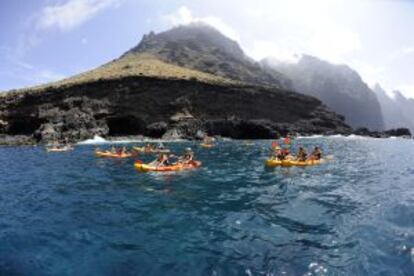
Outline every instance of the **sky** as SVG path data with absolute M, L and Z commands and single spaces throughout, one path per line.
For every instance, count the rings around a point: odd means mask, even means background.
M 247 55 L 256 60 L 269 57 L 285 62 L 296 62 L 300 54 L 309 54 L 336 64 L 346 64 L 359 72 L 365 82 L 372 87 L 377 82 L 389 92 L 399 89 L 405 96 L 414 98 L 414 76 L 412 68 L 414 64 L 414 1 L 357 0 L 289 0 L 186 0 L 0 0 L 0 91 L 20 88 L 57 80 L 92 69 L 116 58 L 139 43 L 143 35 L 151 31 L 159 32 L 181 24 L 201 21 L 211 25 L 239 43 Z

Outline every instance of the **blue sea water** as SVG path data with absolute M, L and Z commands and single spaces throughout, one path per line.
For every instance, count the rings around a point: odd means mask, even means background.
M 414 141 L 399 139 L 351 139 L 337 137 L 331 138 L 297 139 L 294 144 L 310 147 L 319 144 L 326 154 L 333 155 L 333 159 L 319 166 L 300 168 L 282 168 L 268 169 L 263 166 L 271 141 L 255 141 L 250 147 L 241 141 L 226 141 L 211 149 L 203 149 L 191 142 L 165 143 L 177 153 L 190 146 L 194 149 L 197 159 L 204 163 L 199 170 L 160 174 L 136 172 L 133 167 L 133 160 L 96 159 L 93 155 L 93 146 L 78 146 L 73 152 L 59 153 L 46 153 L 42 147 L 0 148 L 0 275 L 414 275 Z M 148 161 L 150 157 L 138 157 Z

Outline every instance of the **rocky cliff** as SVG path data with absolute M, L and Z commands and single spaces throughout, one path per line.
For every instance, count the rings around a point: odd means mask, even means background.
M 274 138 L 289 132 L 305 134 L 349 134 L 352 130 L 344 121 L 343 117 L 329 110 L 318 100 L 312 97 L 290 91 L 284 87 L 289 87 L 289 81 L 277 71 L 265 69 L 245 56 L 237 43 L 226 38 L 217 31 L 207 26 L 190 25 L 186 27 L 179 27 L 157 35 L 153 34 L 145 36 L 140 44 L 117 59 L 95 69 L 61 81 L 36 87 L 5 93 L 0 96 L 0 144 L 10 144 L 47 142 L 66 139 L 77 141 L 91 138 L 95 135 L 110 137 L 133 135 L 142 135 L 160 138 L 195 138 L 206 134 L 224 136 L 234 138 Z
M 350 133 L 350 129 L 337 114 L 328 111 L 317 99 L 287 91 L 246 85 L 209 83 L 196 80 L 171 79 L 141 76 L 129 76 L 116 79 L 104 79 L 97 81 L 52 87 L 39 91 L 30 91 L 22 93 L 13 93 L 0 98 L 0 110 L 3 135 L 15 135 L 20 139 L 24 137 L 23 143 L 28 143 L 28 136 L 31 142 L 47 142 L 68 138 L 72 141 L 79 141 L 98 135 L 106 137 L 111 136 L 142 135 L 153 137 L 176 138 L 194 138 L 205 133 L 235 138 L 274 138 L 289 132 L 297 132 L 307 134 L 326 133 Z M 3 141 L 7 141 L 8 136 L 3 136 Z
M 269 59 L 262 61 L 263 66 L 274 68 L 292 79 L 294 90 L 318 98 L 332 110 L 344 116 L 348 124 L 355 128 L 364 127 L 374 130 L 384 130 L 384 125 L 380 105 L 375 94 L 362 80 L 358 73 L 345 65 L 335 65 L 321 60 L 315 57 L 305 55 L 295 64 L 274 63 Z

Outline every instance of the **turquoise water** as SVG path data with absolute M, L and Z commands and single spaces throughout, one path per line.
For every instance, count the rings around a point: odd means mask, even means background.
M 165 144 L 178 152 L 188 146 L 192 147 L 203 164 L 201 169 L 176 173 L 156 174 L 140 174 L 133 169 L 133 160 L 96 159 L 92 154 L 93 146 L 79 146 L 71 153 L 47 153 L 39 147 L 0 148 L 0 275 L 7 275 L 414 275 L 414 141 L 398 139 L 376 139 L 317 138 L 311 139 L 300 139 L 295 142 L 309 147 L 319 144 L 326 153 L 334 155 L 334 159 L 320 166 L 284 169 L 266 169 L 263 164 L 270 141 L 255 141 L 253 146 L 247 146 L 242 142 L 220 142 L 218 147 L 204 150 L 189 142 Z

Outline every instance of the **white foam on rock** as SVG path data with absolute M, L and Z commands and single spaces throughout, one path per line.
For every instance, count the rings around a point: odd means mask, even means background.
M 88 139 L 84 141 L 76 143 L 79 145 L 86 145 L 103 144 L 108 143 L 110 142 L 101 137 L 97 135 L 95 135 L 93 139 Z
M 145 138 L 139 139 L 134 139 L 114 140 L 107 140 L 97 135 L 92 139 L 88 139 L 84 141 L 76 143 L 79 145 L 86 145 L 107 144 L 117 144 L 138 143 L 160 143 L 179 142 L 184 142 L 187 140 L 179 139 L 166 140 L 160 139 Z

